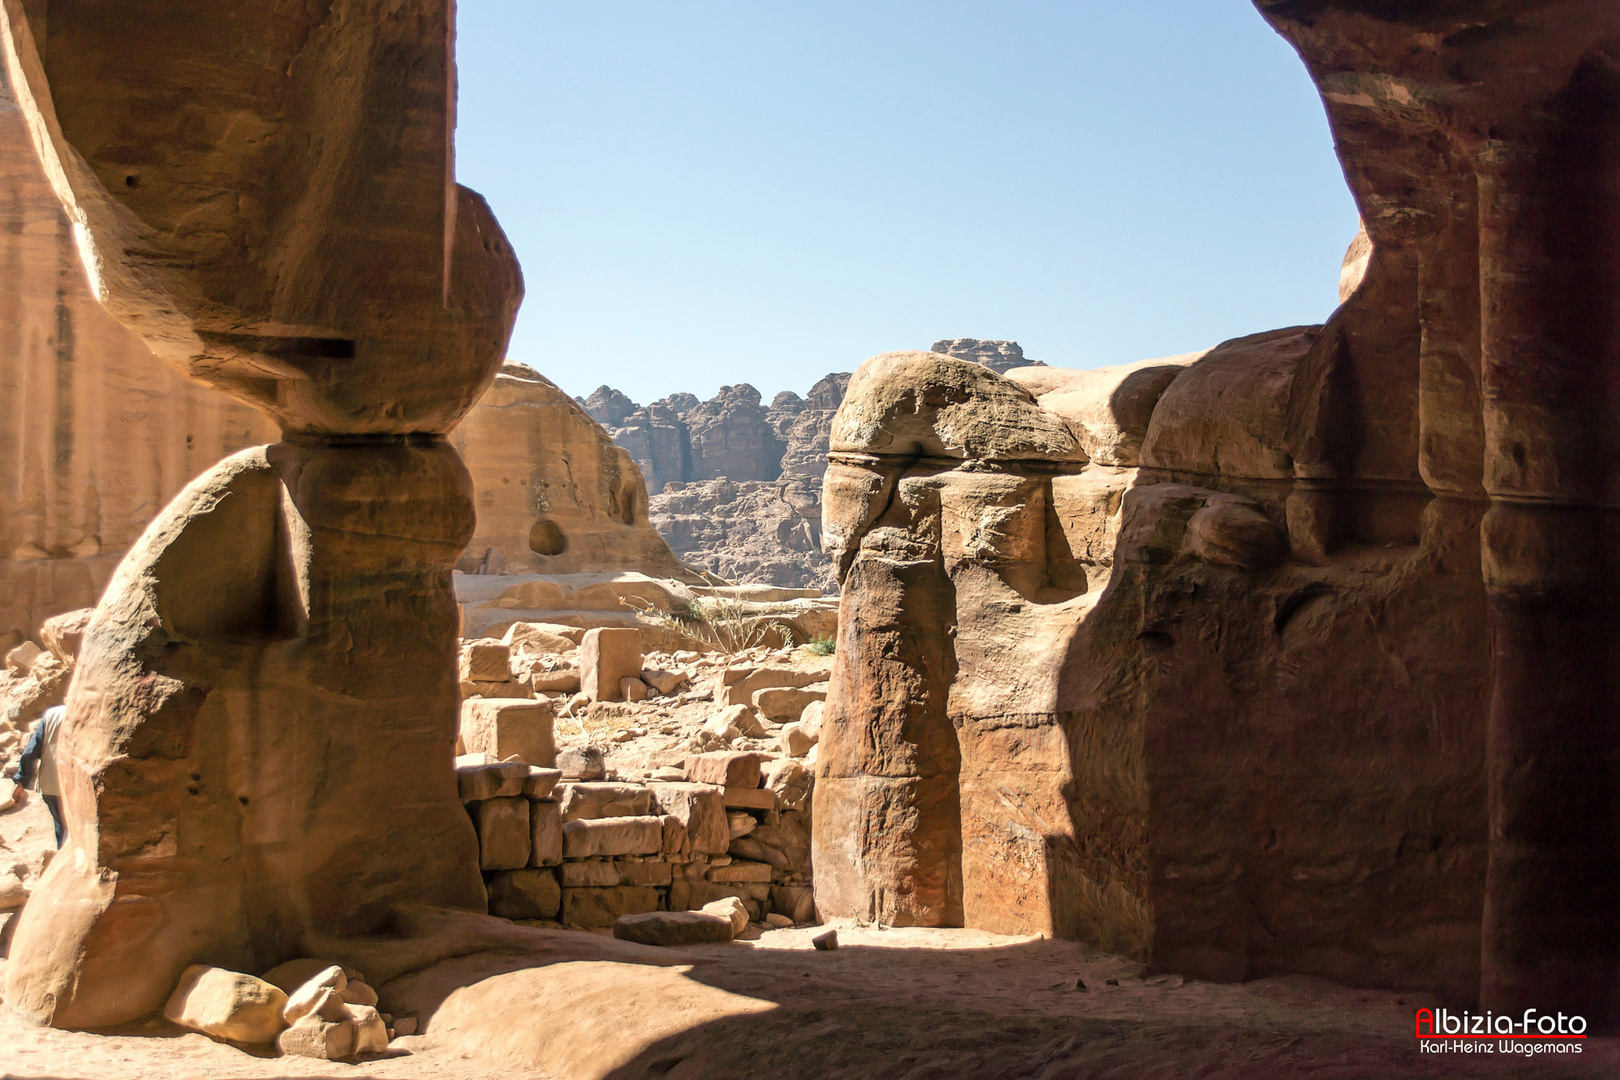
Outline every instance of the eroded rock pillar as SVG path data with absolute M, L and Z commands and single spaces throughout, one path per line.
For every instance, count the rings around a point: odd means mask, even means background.
M 1481 1008 L 1515 1014 L 1527 1008 L 1583 1014 L 1594 1027 L 1620 1020 L 1620 650 L 1620 526 L 1616 462 L 1620 414 L 1620 85 L 1613 70 L 1592 68 L 1578 73 L 1537 129 L 1489 143 L 1480 151 L 1481 255 L 1486 487 L 1492 501 L 1483 526 L 1483 560 L 1493 625 L 1493 687 L 1488 724 L 1489 860 L 1484 916 Z
M 814 819 L 817 905 L 822 912 L 852 915 L 891 925 L 956 926 L 962 925 L 962 839 L 959 785 L 960 755 L 947 707 L 956 667 L 950 641 L 955 617 L 954 595 L 940 556 L 940 493 L 927 477 L 882 478 L 876 472 L 867 477 L 838 477 L 855 488 L 889 488 L 894 496 L 874 528 L 863 536 L 844 577 L 836 667 L 824 717 L 818 761 Z M 832 466 L 848 474 L 851 466 Z

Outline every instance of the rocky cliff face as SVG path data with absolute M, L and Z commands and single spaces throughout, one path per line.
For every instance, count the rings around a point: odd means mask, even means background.
M 8 84 L 0 68 L 0 648 L 8 648 L 35 631 L 46 617 L 95 604 L 120 559 L 154 516 L 189 480 L 230 452 L 274 439 L 276 427 L 257 411 L 181 375 L 155 358 L 146 344 L 111 317 L 93 296 L 74 241 L 72 225 L 51 188 Z
M 1002 375 L 1015 368 L 1029 366 L 1045 366 L 1042 362 L 1025 359 L 1022 347 L 1015 341 L 958 338 L 954 339 L 942 339 L 932 344 L 930 352 L 977 363 Z

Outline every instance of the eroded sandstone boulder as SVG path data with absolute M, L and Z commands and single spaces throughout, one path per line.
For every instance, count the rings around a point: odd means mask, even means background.
M 115 572 L 86 630 L 57 753 L 69 838 L 25 908 L 7 962 L 7 1005 L 38 1021 L 85 1028 L 119 1023 L 159 1009 L 185 969 L 201 958 L 239 970 L 262 970 L 297 953 L 305 937 L 374 932 L 402 900 L 482 910 L 475 833 L 459 806 L 452 763 L 458 702 L 451 570 L 474 530 L 471 482 L 445 436 L 495 377 L 522 291 L 516 260 L 483 200 L 452 181 L 453 8 L 436 0 L 401 14 L 366 1 L 335 7 L 204 8 L 178 3 L 113 10 L 13 5 L 0 8 L 0 44 L 21 112 L 106 309 L 176 370 L 263 410 L 288 441 L 235 454 L 198 477 L 148 527 Z

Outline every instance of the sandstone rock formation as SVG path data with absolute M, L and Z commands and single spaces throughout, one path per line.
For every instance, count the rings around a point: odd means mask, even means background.
M 813 588 L 836 594 L 838 586 L 821 545 L 821 503 L 818 479 L 795 477 L 772 482 L 760 481 L 738 483 L 728 480 L 670 484 L 651 503 L 651 520 L 687 564 L 730 581 L 767 584 L 789 588 Z
M 837 590 L 820 543 L 820 478 L 825 469 L 827 433 L 850 376 L 834 373 L 817 382 L 804 398 L 789 392 L 779 393 L 767 409 L 753 386 L 723 387 L 717 397 L 703 403 L 691 395 L 675 395 L 643 408 L 609 387 L 601 387 L 580 404 L 609 429 L 615 443 L 629 453 L 648 480 L 650 521 L 686 564 L 729 580 L 794 588 L 814 587 Z
M 495 378 L 522 289 L 515 259 L 482 200 L 452 182 L 452 7 L 438 0 L 397 9 L 359 0 L 326 8 L 170 3 L 112 8 L 6 4 L 0 8 L 0 43 L 21 111 L 106 309 L 177 370 L 266 411 L 288 441 L 239 452 L 198 477 L 149 527 L 120 564 L 87 629 L 58 750 L 69 838 L 23 912 L 7 966 L 6 1004 L 33 1019 L 66 1027 L 111 1025 L 157 1010 L 191 963 L 258 971 L 295 956 L 303 938 L 377 931 L 402 899 L 482 910 L 476 839 L 459 805 L 451 757 L 457 726 L 456 613 L 450 574 L 474 526 L 469 476 L 444 436 Z
M 930 347 L 930 352 L 978 363 L 1000 374 L 1005 374 L 1012 369 L 1030 366 L 1045 366 L 1042 362 L 1025 359 L 1022 347 L 1015 341 L 960 338 L 938 340 Z
M 1612 566 L 1613 378 L 1620 271 L 1613 158 L 1620 107 L 1620 9 L 1599 2 L 1405 5 L 1260 0 L 1259 8 L 1297 46 L 1321 89 L 1367 233 L 1346 258 L 1347 299 L 1327 323 L 1238 338 L 1202 355 L 1090 373 L 1013 371 L 1006 379 L 941 356 L 890 355 L 863 364 L 834 425 L 823 529 L 845 588 L 836 668 L 824 714 L 815 798 L 817 901 L 823 914 L 1073 935 L 1190 976 L 1227 980 L 1295 970 L 1360 985 L 1426 989 L 1502 1011 L 1562 1009 L 1610 1026 L 1620 1020 L 1620 812 L 1612 796 L 1620 751 L 1612 730 L 1617 585 Z
M 626 451 L 615 446 L 586 410 L 537 372 L 509 362 L 451 438 L 472 476 L 477 516 L 476 532 L 458 567 L 466 573 L 570 573 L 613 569 L 684 578 L 692 576 L 649 522 L 646 489 L 639 470 Z
M 75 244 L 74 229 L 34 151 L 25 118 L 0 72 L 0 315 L 0 648 L 14 645 L 53 614 L 94 604 L 123 554 L 161 507 L 198 473 L 229 453 L 274 438 L 275 426 L 254 409 L 186 378 L 158 361 L 143 342 L 104 311 L 91 291 Z

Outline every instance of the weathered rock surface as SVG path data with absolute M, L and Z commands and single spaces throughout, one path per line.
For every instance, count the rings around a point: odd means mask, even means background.
M 508 362 L 450 439 L 466 463 L 474 485 L 477 520 L 474 536 L 458 567 L 468 573 L 569 573 L 608 570 L 635 571 L 657 576 L 688 576 L 688 572 L 648 520 L 647 487 L 636 464 L 579 405 L 536 371 Z
M 6 77 L 0 76 L 0 313 L 0 625 L 0 652 L 34 633 L 47 616 L 95 604 L 120 559 L 159 509 L 192 478 L 227 454 L 275 438 L 275 426 L 253 408 L 190 380 L 159 361 L 144 342 L 99 305 L 75 246 L 73 223 L 50 186 Z
M 478 910 L 486 903 L 472 824 L 460 809 L 452 763 L 458 700 L 451 570 L 474 530 L 471 482 L 445 436 L 495 378 L 523 289 L 515 258 L 483 200 L 452 181 L 453 9 L 436 0 L 399 17 L 344 7 L 146 5 L 139 9 L 0 7 L 0 46 L 20 109 L 106 309 L 174 369 L 266 412 L 289 441 L 236 453 L 196 478 L 147 528 L 113 574 L 86 632 L 57 752 L 69 838 L 22 913 L 7 964 L 6 1004 L 35 1021 L 82 1028 L 117 1024 L 160 1009 L 185 968 L 203 958 L 237 970 L 262 970 L 296 953 L 306 937 L 377 931 L 403 901 Z
M 253 976 L 205 965 L 193 965 L 185 970 L 163 1009 L 164 1016 L 176 1024 L 220 1038 L 248 1044 L 267 1044 L 274 1041 L 283 1027 L 282 1011 L 289 1001 L 287 995 L 274 985 Z
M 1007 374 L 1010 370 L 1031 366 L 1045 366 L 1042 362 L 1025 359 L 1022 347 L 1015 341 L 960 338 L 937 340 L 930 348 L 930 352 L 980 364 L 999 374 Z
M 1289 970 L 1361 985 L 1431 990 L 1505 1011 L 1557 1008 L 1620 1023 L 1620 812 L 1612 796 L 1620 755 L 1611 727 L 1617 632 L 1613 540 L 1616 331 L 1620 270 L 1612 164 L 1620 11 L 1599 2 L 1416 5 L 1262 1 L 1259 8 L 1299 49 L 1321 90 L 1366 231 L 1345 258 L 1345 301 L 1326 324 L 1247 335 L 1198 355 L 1083 374 L 1012 368 L 1006 378 L 935 356 L 876 357 L 857 371 L 833 427 L 823 529 L 844 588 L 836 666 L 822 721 L 813 799 L 817 906 L 822 915 L 1075 936 L 1195 977 L 1236 980 Z

